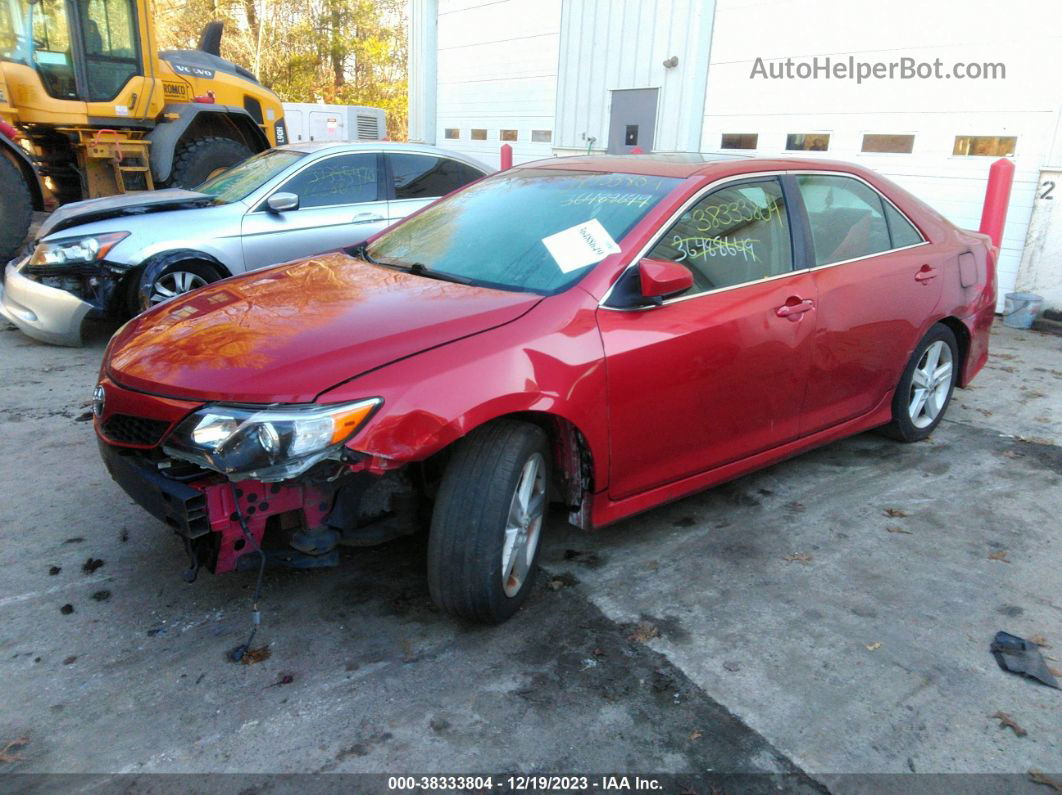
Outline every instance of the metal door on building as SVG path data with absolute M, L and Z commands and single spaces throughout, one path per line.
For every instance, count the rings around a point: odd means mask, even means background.
M 611 154 L 628 154 L 636 147 L 647 153 L 653 150 L 656 117 L 658 88 L 616 90 L 611 91 L 611 105 L 609 138 L 607 151 Z

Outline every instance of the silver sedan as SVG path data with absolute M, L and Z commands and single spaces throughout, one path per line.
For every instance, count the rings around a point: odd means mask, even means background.
M 82 321 L 91 317 L 120 317 L 230 275 L 359 243 L 408 214 L 490 172 L 490 167 L 463 155 L 425 145 L 371 142 L 342 144 L 305 143 L 268 150 L 208 180 L 195 191 L 171 189 L 96 199 L 65 205 L 47 218 L 21 260 L 6 266 L 0 313 L 31 337 L 54 344 L 80 345 Z

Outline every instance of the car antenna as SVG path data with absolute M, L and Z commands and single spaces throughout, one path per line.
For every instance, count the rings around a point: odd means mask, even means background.
M 251 546 L 253 551 L 257 551 L 260 557 L 260 564 L 252 601 L 252 628 L 250 634 L 245 643 L 238 646 L 229 651 L 227 656 L 231 662 L 241 662 L 250 649 L 261 622 L 259 603 L 266 561 L 266 554 L 249 530 L 243 513 L 240 507 L 237 490 L 233 482 L 229 480 L 235 507 L 234 511 L 246 540 Z

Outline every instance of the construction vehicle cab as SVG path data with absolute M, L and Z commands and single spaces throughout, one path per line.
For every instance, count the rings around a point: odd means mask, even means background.
M 219 57 L 221 23 L 208 23 L 197 50 L 157 52 L 151 0 L 0 0 L 0 122 L 0 149 L 11 168 L 0 163 L 0 196 L 6 191 L 11 172 L 17 169 L 25 180 L 23 156 L 29 158 L 46 188 L 60 203 L 161 186 L 194 187 L 213 174 L 286 139 L 280 100 L 248 71 Z

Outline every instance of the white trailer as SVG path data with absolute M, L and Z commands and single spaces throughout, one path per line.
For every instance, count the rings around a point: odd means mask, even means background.
M 366 106 L 332 105 L 309 103 L 283 103 L 288 140 L 292 143 L 303 141 L 333 141 L 340 142 L 366 140 L 382 140 L 387 138 L 385 110 Z

